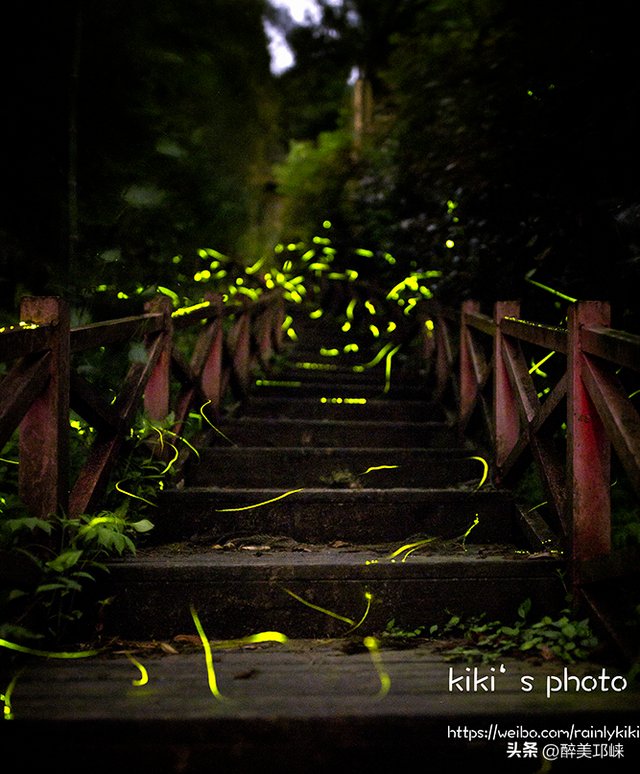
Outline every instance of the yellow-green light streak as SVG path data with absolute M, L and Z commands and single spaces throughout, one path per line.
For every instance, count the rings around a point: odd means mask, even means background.
M 552 351 L 542 359 L 536 363 L 532 365 L 532 366 L 529 370 L 529 374 L 533 374 L 534 372 L 538 372 L 539 367 L 542 365 L 550 358 L 555 354 L 555 351 Z M 539 374 L 545 376 L 547 374 Z
M 384 667 L 378 646 L 378 641 L 372 635 L 364 638 L 364 645 L 368 649 L 375 668 L 380 680 L 381 684 L 377 699 L 383 699 L 387 694 L 390 688 L 391 682 L 390 678 Z
M 282 587 L 284 591 L 298 601 L 314 610 L 325 614 L 336 619 L 347 623 L 355 628 L 356 626 L 355 622 L 351 619 L 340 615 L 321 607 L 315 605 L 303 599 L 285 587 Z
M 265 642 L 275 642 L 286 643 L 288 640 L 287 636 L 279 632 L 273 631 L 264 631 L 240 639 L 215 642 L 213 648 L 220 649 L 240 647 L 244 645 Z
M 365 594 L 365 598 L 367 602 L 366 608 L 361 620 L 350 629 L 345 632 L 343 636 L 351 633 L 360 627 L 367 617 L 370 610 L 371 604 L 373 596 L 368 590 Z
M 214 668 L 211 648 L 197 613 L 192 604 L 190 607 L 192 617 L 199 635 L 202 642 L 205 653 L 205 660 L 208 678 L 209 688 L 216 699 L 221 700 L 225 698 L 220 692 L 217 686 L 217 682 Z
M 526 276 L 525 279 L 530 283 L 538 287 L 571 303 L 576 303 L 578 299 L 569 296 L 561 292 L 543 284 L 536 281 L 530 278 L 530 276 Z
M 139 679 L 133 679 L 131 684 L 137 687 L 144 685 L 148 682 L 148 673 L 145 667 L 136 659 L 128 652 L 124 653 L 130 661 L 140 670 L 141 675 Z
M 116 482 L 115 486 L 116 490 L 123 494 L 124 494 L 133 498 L 138 499 L 154 507 L 158 506 L 156 504 L 140 496 L 127 491 L 122 489 L 120 485 L 121 481 L 120 482 Z
M 372 471 L 384 469 L 394 469 L 400 467 L 399 465 L 381 465 L 377 466 L 372 466 L 370 467 L 360 475 L 365 475 Z
M 234 508 L 216 509 L 216 512 L 230 512 L 246 510 L 259 507 L 279 500 L 284 498 L 290 495 L 304 490 L 302 489 L 295 489 L 297 490 L 292 490 L 269 500 L 247 506 L 240 507 Z
M 23 653 L 40 657 L 51 658 L 69 659 L 80 658 L 85 658 L 97 655 L 102 651 L 98 650 L 69 652 L 63 652 L 45 651 L 34 649 L 11 642 L 4 639 L 0 639 L 0 647 L 4 647 L 8 649 Z
M 11 697 L 12 693 L 18 678 L 24 669 L 21 669 L 11 680 L 4 694 L 0 694 L 0 701 L 4 702 L 3 711 L 3 720 L 10 720 L 15 719 L 12 712 Z
M 464 534 L 462 538 L 462 547 L 466 552 L 466 547 L 465 543 L 467 538 L 473 529 L 477 526 L 479 522 L 479 517 L 477 513 L 476 516 L 471 526 L 467 530 Z
M 233 446 L 238 446 L 230 439 L 215 426 L 213 424 L 205 414 L 203 409 L 213 401 L 209 400 L 201 406 L 200 410 L 200 414 L 211 427 L 215 431 L 231 444 Z
M 401 547 L 392 553 L 388 558 L 392 560 L 397 556 L 406 551 L 407 552 L 403 558 L 401 562 L 405 562 L 406 559 L 412 552 L 417 550 L 425 545 L 438 539 L 438 537 L 431 537 L 411 544 L 407 544 Z
M 383 392 L 385 393 L 389 392 L 390 388 L 391 380 L 391 361 L 396 352 L 400 349 L 400 344 L 393 349 L 393 350 L 388 353 L 386 357 L 385 370 L 385 386 Z
M 484 483 L 487 477 L 489 469 L 488 463 L 481 457 L 473 456 L 468 459 L 480 461 L 483 465 L 483 474 L 481 479 L 476 488 L 476 489 L 480 489 Z

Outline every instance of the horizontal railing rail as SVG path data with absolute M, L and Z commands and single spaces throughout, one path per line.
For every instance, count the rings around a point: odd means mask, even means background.
M 238 397 L 246 395 L 256 365 L 266 366 L 272 354 L 282 346 L 283 299 L 278 290 L 243 303 L 223 304 L 221 296 L 208 295 L 204 302 L 187 309 L 173 310 L 171 298 L 160 296 L 147 303 L 144 314 L 71 328 L 68 303 L 57 297 L 28 297 L 21 300 L 21 325 L 0 332 L 0 360 L 9 366 L 0 386 L 0 449 L 4 447 L 19 427 L 19 495 L 33 514 L 43 518 L 55 513 L 74 515 L 91 512 L 98 504 L 124 443 L 129 439 L 137 415 L 142 410 L 151 422 L 162 423 L 172 415 L 172 432 L 180 435 L 194 402 L 210 423 L 218 417 L 225 394 L 230 390 Z M 141 342 L 144 356 L 133 359 L 114 396 L 103 392 L 73 366 L 74 355 L 120 343 Z M 69 482 L 69 441 L 70 411 L 74 411 L 95 430 L 94 438 L 75 482 Z M 178 346 L 181 331 L 196 330 L 189 357 Z
M 640 372 L 640 336 L 610 329 L 610 311 L 607 303 L 586 301 L 569 306 L 566 328 L 542 325 L 521 319 L 518 302 L 500 302 L 495 305 L 493 318 L 481 313 L 477 301 L 464 302 L 460 312 L 436 307 L 425 310 L 425 350 L 431 359 L 435 396 L 450 408 L 461 435 L 474 438 L 492 456 L 494 484 L 513 486 L 533 461 L 547 501 L 522 512 L 523 525 L 542 551 L 561 551 L 568 561 L 575 599 L 585 599 L 632 659 L 637 656 L 636 648 L 619 629 L 622 612 L 616 607 L 618 596 L 609 592 L 611 584 L 639 576 L 640 547 L 628 546 L 613 551 L 611 536 L 612 449 L 616 454 L 636 499 L 640 497 L 640 417 L 628 389 L 622 383 L 621 372 Z M 543 360 L 553 364 L 553 380 L 541 391 L 534 381 L 541 372 Z M 537 354 L 531 366 L 525 358 L 526 348 Z M 539 516 L 542 505 L 548 518 Z

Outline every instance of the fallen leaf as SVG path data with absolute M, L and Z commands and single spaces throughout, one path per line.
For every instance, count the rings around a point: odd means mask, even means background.
M 334 540 L 329 546 L 337 548 L 344 547 L 351 545 L 347 542 L 340 540 Z
M 174 647 L 167 643 L 161 641 L 160 645 L 161 649 L 165 652 L 172 655 L 178 655 L 179 653 Z
M 202 639 L 197 635 L 177 635 L 172 639 L 177 642 L 188 642 L 194 644 L 200 644 Z

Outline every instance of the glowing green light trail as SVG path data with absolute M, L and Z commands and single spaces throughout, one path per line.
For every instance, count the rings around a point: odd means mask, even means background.
M 377 698 L 381 699 L 385 697 L 390 689 L 391 681 L 389 676 L 384 667 L 378 646 L 378 641 L 372 635 L 364 638 L 363 643 L 368 650 L 381 683 L 381 687 Z
M 561 292 L 534 280 L 529 275 L 525 277 L 526 281 L 538 287 L 571 303 L 576 303 L 577 299 L 569 296 Z
M 190 607 L 192 617 L 199 635 L 202 642 L 205 653 L 205 660 L 208 678 L 209 687 L 214 697 L 220 700 L 226 699 L 220 692 L 217 686 L 217 682 L 214 668 L 211 648 L 196 611 L 192 604 Z
M 400 348 L 400 345 L 398 345 L 391 351 L 390 351 L 386 357 L 385 370 L 385 386 L 383 390 L 384 394 L 385 393 L 389 392 L 391 383 L 391 362 L 392 358 Z
M 130 661 L 140 670 L 141 676 L 139 679 L 133 679 L 131 684 L 137 687 L 144 685 L 148 682 L 148 673 L 145 667 L 136 659 L 128 652 L 124 653 Z
M 555 354 L 555 351 L 552 351 L 542 359 L 536 363 L 532 365 L 532 366 L 529 370 L 529 374 L 538 373 L 541 375 L 546 376 L 546 374 L 538 371 L 539 367 L 542 365 Z
M 367 368 L 373 367 L 379 363 L 382 359 L 389 351 L 393 345 L 390 343 L 388 343 L 380 350 L 372 360 L 367 363 L 363 365 L 353 367 L 353 371 L 359 372 Z
M 336 619 L 347 623 L 355 628 L 356 624 L 352 619 L 342 616 L 319 606 L 317 606 L 303 599 L 285 587 L 282 587 L 284 591 L 303 604 L 317 611 L 325 614 Z
M 345 632 L 343 636 L 351 633 L 360 627 L 367 617 L 370 610 L 371 604 L 373 596 L 368 590 L 365 594 L 365 598 L 367 602 L 366 608 L 361 620 L 350 629 Z
M 123 482 L 121 481 L 115 483 L 116 490 L 123 494 L 131 497 L 135 499 L 138 499 L 154 507 L 158 506 L 156 504 L 140 496 L 127 491 L 121 488 L 120 484 Z
M 482 457 L 474 456 L 473 457 L 469 457 L 469 459 L 480 461 L 483 465 L 483 474 L 481 479 L 479 483 L 475 489 L 480 489 L 484 483 L 487 477 L 489 469 L 488 463 Z
M 24 670 L 22 668 L 11 680 L 4 694 L 0 694 L 0 701 L 4 702 L 3 711 L 3 716 L 4 720 L 10 720 L 14 719 L 11 702 L 11 694 L 20 675 Z
M 85 658 L 97 655 L 102 651 L 98 650 L 69 652 L 44 651 L 31 648 L 13 643 L 4 639 L 0 639 L 0 647 L 4 647 L 8 649 L 23 653 L 40 657 L 66 659 Z
M 288 641 L 288 637 L 280 632 L 272 631 L 261 632 L 239 639 L 215 642 L 208 644 L 217 649 L 223 649 L 240 647 L 249 644 L 265 642 L 276 642 L 285 643 Z
M 210 426 L 213 430 L 219 434 L 233 446 L 238 446 L 230 439 L 211 422 L 204 412 L 204 408 L 213 402 L 209 400 L 202 405 L 200 409 L 200 414 Z
M 392 469 L 400 467 L 401 466 L 395 465 L 381 465 L 377 466 L 372 466 L 370 467 L 363 473 L 360 475 L 365 475 L 372 471 L 384 469 Z
M 297 490 L 292 490 L 276 497 L 263 502 L 258 503 L 246 506 L 235 508 L 216 509 L 216 512 L 232 512 L 246 510 L 255 508 L 280 500 L 293 494 L 299 492 L 303 491 L 303 489 L 295 489 Z
M 479 517 L 477 513 L 471 526 L 467 530 L 464 534 L 462 540 L 462 547 L 466 552 L 466 547 L 465 543 L 467 538 L 473 529 L 477 526 L 479 522 Z
M 436 537 L 429 537 L 431 538 L 424 539 L 411 544 L 404 545 L 392 553 L 388 558 L 392 560 L 397 556 L 406 551 L 406 553 L 402 560 L 403 563 L 409 555 L 420 548 L 440 538 Z

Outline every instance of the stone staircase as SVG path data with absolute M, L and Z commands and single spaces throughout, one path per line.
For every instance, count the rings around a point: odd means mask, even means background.
M 164 493 L 154 532 L 157 545 L 136 559 L 112 564 L 106 593 L 114 599 L 105 612 L 104 631 L 129 640 L 170 638 L 193 630 L 190 603 L 196 607 L 209 637 L 219 639 L 239 638 L 263 630 L 276 630 L 295 638 L 339 637 L 350 628 L 343 620 L 316 610 L 320 607 L 357 622 L 371 601 L 358 635 L 379 634 L 391 619 L 406 630 L 443 623 L 453 613 L 463 616 L 486 614 L 493 619 L 514 620 L 519 603 L 530 597 L 535 610 L 546 611 L 562 600 L 563 590 L 555 572 L 560 563 L 551 560 L 527 561 L 527 545 L 518 531 L 512 495 L 482 482 L 485 465 L 473 449 L 459 440 L 440 407 L 429 402 L 420 375 L 401 352 L 389 375 L 384 356 L 374 366 L 354 371 L 361 363 L 371 363 L 384 344 L 360 334 L 359 352 L 343 352 L 347 338 L 338 325 L 297 316 L 293 325 L 298 336 L 276 373 L 263 380 L 240 410 L 220 423 L 209 447 L 193 457 L 180 484 Z
M 557 574 L 563 563 L 551 558 L 530 559 L 511 494 L 491 487 L 478 452 L 459 439 L 439 406 L 430 404 L 422 375 L 400 349 L 389 377 L 387 356 L 357 372 L 352 367 L 373 362 L 382 345 L 362 337 L 359 352 L 342 354 L 341 328 L 303 319 L 294 320 L 298 338 L 275 373 L 264 377 L 243 406 L 229 412 L 174 487 L 164 493 L 155 521 L 154 541 L 135 557 L 112 562 L 95 598 L 110 598 L 100 626 L 108 650 L 89 659 L 35 659 L 21 672 L 12 697 L 16 720 L 5 751 L 14 750 L 24 765 L 63 756 L 67 772 L 153 771 L 159 774 L 293 770 L 313 774 L 328 771 L 367 772 L 415 767 L 417 759 L 435 770 L 481 764 L 484 770 L 546 771 L 538 755 L 514 762 L 507 754 L 507 737 L 488 738 L 492 727 L 515 735 L 517 726 L 538 733 L 565 726 L 626 723 L 640 707 L 639 693 L 559 693 L 550 700 L 543 689 L 548 675 L 562 670 L 562 665 L 502 658 L 499 665 L 452 666 L 433 643 L 386 638 L 388 621 L 405 632 L 446 622 L 453 614 L 513 622 L 522 600 L 532 599 L 531 618 L 554 613 L 563 606 L 564 590 Z M 451 669 L 459 683 L 474 670 L 498 683 L 495 691 L 451 686 Z M 287 641 L 231 642 L 261 632 L 285 634 Z M 193 610 L 213 652 L 206 657 Z M 535 691 L 523 692 L 522 675 L 535 677 Z M 488 735 L 470 742 L 462 728 Z

